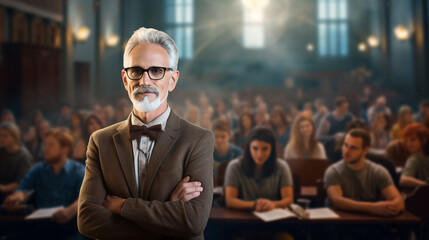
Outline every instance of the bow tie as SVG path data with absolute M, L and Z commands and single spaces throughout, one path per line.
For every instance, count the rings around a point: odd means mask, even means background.
M 130 127 L 130 135 L 132 140 L 136 139 L 143 135 L 145 135 L 149 137 L 152 141 L 157 139 L 161 133 L 162 132 L 162 128 L 161 124 L 157 124 L 159 125 L 155 125 L 148 128 L 144 126 L 132 125 Z

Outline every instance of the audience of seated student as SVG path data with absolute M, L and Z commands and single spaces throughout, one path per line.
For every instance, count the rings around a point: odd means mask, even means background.
M 60 114 L 54 121 L 54 126 L 61 127 L 68 127 L 70 126 L 72 110 L 70 104 L 66 103 L 62 103 L 60 107 Z
M 200 112 L 197 106 L 191 105 L 188 108 L 184 118 L 191 123 L 193 123 L 195 125 L 200 126 Z
M 317 133 L 318 138 L 320 137 L 333 136 L 336 134 L 344 132 L 346 127 L 347 123 L 353 120 L 354 116 L 348 111 L 349 105 L 348 101 L 343 97 L 337 97 L 335 101 L 335 110 L 329 113 L 323 118 Z
M 390 133 L 390 115 L 386 113 L 381 113 L 377 115 L 377 116 L 373 121 L 371 127 L 371 148 L 376 149 L 385 149 L 387 146 L 390 140 L 389 131 Z
M 290 132 L 291 134 L 289 123 L 287 119 L 286 113 L 280 105 L 275 105 L 271 113 L 271 125 L 273 132 L 274 133 L 278 143 L 283 150 L 285 146 L 286 146 L 289 141 L 290 137 Z
M 215 148 L 213 153 L 214 163 L 213 170 L 213 174 L 215 181 L 218 177 L 218 168 L 221 163 L 229 161 L 237 158 L 242 155 L 242 149 L 229 142 L 231 133 L 230 124 L 227 119 L 223 118 L 216 120 L 213 127 L 213 131 L 215 139 Z
M 360 212 L 384 216 L 393 216 L 398 214 L 404 210 L 404 202 L 400 194 L 394 184 L 391 177 L 386 169 L 380 165 L 374 163 L 365 159 L 365 155 L 368 153 L 370 144 L 370 137 L 368 132 L 363 129 L 354 129 L 347 133 L 342 149 L 343 159 L 329 167 L 325 172 L 324 181 L 325 187 L 330 203 L 337 209 Z
M 82 162 L 84 161 L 86 153 L 86 143 L 84 139 L 83 140 L 84 119 L 83 115 L 79 112 L 75 112 L 72 114 L 70 128 L 71 134 L 73 138 L 73 146 L 74 146 L 72 155 L 72 159 Z
M 241 147 L 243 150 L 247 140 L 247 139 L 251 130 L 255 125 L 255 121 L 252 113 L 248 112 L 243 112 L 240 116 L 238 124 L 238 128 L 234 134 L 233 137 L 232 141 L 235 145 Z
M 389 107 L 386 104 L 386 97 L 384 96 L 379 96 L 374 104 L 368 109 L 367 114 L 367 118 L 370 125 L 372 124 L 375 119 L 379 114 L 384 113 L 390 115 L 391 115 L 391 111 Z
M 325 104 L 324 100 L 320 98 L 319 98 L 314 101 L 314 104 L 316 111 L 313 115 L 313 118 L 315 126 L 315 131 L 319 128 L 321 120 L 322 120 L 329 111 Z
M 403 130 L 405 127 L 413 122 L 413 117 L 411 108 L 407 105 L 402 105 L 399 110 L 398 117 L 397 121 L 393 126 L 390 133 L 390 139 L 392 140 L 401 139 Z
M 11 111 L 7 109 L 6 109 L 1 112 L 0 120 L 0 124 L 5 123 L 12 122 L 10 123 L 15 123 L 15 116 L 12 111 Z
M 305 158 L 326 159 L 327 157 L 323 145 L 317 141 L 315 134 L 315 128 L 313 120 L 309 114 L 302 113 L 297 116 L 292 126 L 292 132 L 290 140 L 286 147 L 284 151 L 284 158 Z
M 31 167 L 33 164 L 33 158 L 29 151 L 25 147 L 20 145 L 20 131 L 18 127 L 13 123 L 4 123 L 0 125 L 0 205 L 1 205 L 3 198 L 17 189 L 21 180 Z
M 417 123 L 412 123 L 406 127 L 403 131 L 403 138 L 404 144 L 408 150 L 412 154 L 407 160 L 400 179 L 400 185 L 406 187 L 413 187 L 425 185 L 428 185 L 429 179 L 429 131 L 424 125 Z
M 234 160 L 228 165 L 225 176 L 225 198 L 227 207 L 236 209 L 249 210 L 254 210 L 259 212 L 268 211 L 277 208 L 283 208 L 288 206 L 293 202 L 292 177 L 291 172 L 286 162 L 276 157 L 276 140 L 272 131 L 264 127 L 255 127 L 251 132 L 242 157 Z
M 429 99 L 425 99 L 421 101 L 419 105 L 419 112 L 413 115 L 413 118 L 414 122 L 420 123 L 424 123 L 425 117 L 426 119 L 427 114 L 429 114 Z
M 68 159 L 73 147 L 72 137 L 66 130 L 55 128 L 48 131 L 45 138 L 45 161 L 38 163 L 26 174 L 17 191 L 10 195 L 5 199 L 4 204 L 9 205 L 18 205 L 27 202 L 27 193 L 33 191 L 35 208 L 45 208 L 63 206 L 53 214 L 53 219 L 57 224 L 51 225 L 35 224 L 31 229 L 27 229 L 23 232 L 12 234 L 11 238 L 18 238 L 51 239 L 52 236 L 57 239 L 61 239 L 66 236 L 78 234 L 75 217 L 77 213 L 77 201 L 81 185 L 84 175 L 84 167 L 81 163 Z

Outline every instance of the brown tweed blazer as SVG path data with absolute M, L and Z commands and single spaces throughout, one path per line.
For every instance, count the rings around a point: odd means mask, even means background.
M 80 193 L 78 211 L 78 228 L 81 233 L 92 238 L 101 239 L 203 239 L 203 232 L 207 223 L 213 198 L 213 161 L 214 139 L 213 135 L 210 131 L 204 130 L 185 121 L 171 111 L 165 129 L 156 142 L 148 166 L 148 170 L 141 197 L 136 185 L 132 144 L 129 133 L 130 116 L 124 121 L 95 132 L 91 137 L 88 145 L 85 176 Z M 204 190 L 200 196 L 185 203 L 181 201 L 169 202 L 170 196 L 178 183 L 186 176 L 190 176 L 191 181 L 200 181 Z M 115 214 L 101 205 L 107 194 L 127 199 L 123 207 L 121 215 Z

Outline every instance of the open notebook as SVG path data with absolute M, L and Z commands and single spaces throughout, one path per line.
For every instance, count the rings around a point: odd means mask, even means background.
M 293 203 L 290 208 L 278 208 L 265 212 L 254 212 L 252 213 L 263 220 L 263 221 L 268 222 L 274 221 L 287 218 L 311 219 L 322 219 L 335 218 L 339 218 L 339 216 L 329 208 L 317 208 L 304 210 L 299 206 Z

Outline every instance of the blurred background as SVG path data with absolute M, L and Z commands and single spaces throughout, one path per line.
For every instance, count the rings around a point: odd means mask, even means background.
M 180 53 L 179 69 L 181 74 L 178 86 L 169 97 L 169 102 L 179 114 L 185 115 L 189 104 L 199 105 L 201 100 L 207 99 L 214 107 L 217 101 L 223 100 L 228 108 L 232 107 L 233 99 L 245 100 L 253 107 L 256 95 L 262 95 L 269 109 L 275 104 L 280 104 L 286 108 L 291 105 L 301 111 L 305 103 L 320 98 L 324 99 L 328 107 L 332 108 L 335 97 L 344 95 L 350 103 L 350 111 L 357 116 L 361 115 L 363 100 L 368 106 L 380 95 L 385 95 L 389 105 L 395 113 L 401 104 L 407 104 L 417 111 L 419 101 L 426 97 L 429 90 L 429 71 L 428 62 L 429 4 L 424 0 L 238 0 L 0 0 L 0 109 L 10 109 L 17 119 L 30 119 L 36 109 L 41 110 L 47 117 L 58 114 L 62 103 L 68 104 L 73 109 L 86 109 L 91 112 L 107 105 L 117 108 L 130 103 L 120 77 L 124 45 L 133 32 L 140 27 L 150 27 L 165 31 L 175 40 Z

